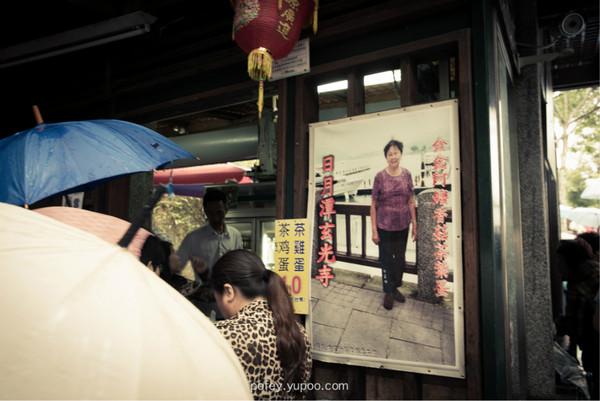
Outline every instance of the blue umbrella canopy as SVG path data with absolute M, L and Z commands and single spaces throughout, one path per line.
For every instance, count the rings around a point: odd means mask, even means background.
M 0 201 L 20 206 L 32 204 L 48 197 L 64 193 L 82 191 L 118 177 L 160 168 L 178 159 L 195 158 L 195 156 L 160 134 L 137 124 L 118 120 L 91 120 L 50 124 L 42 124 L 0 140 Z

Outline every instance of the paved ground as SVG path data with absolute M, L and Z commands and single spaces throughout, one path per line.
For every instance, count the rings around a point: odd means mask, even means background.
M 367 285 L 355 280 L 339 280 L 337 276 L 326 289 L 316 278 L 312 283 L 312 295 L 313 347 L 318 350 L 357 355 L 393 360 L 412 361 L 432 364 L 455 365 L 454 330 L 454 321 L 452 309 L 443 306 L 426 303 L 410 297 L 410 289 L 400 288 L 408 300 L 404 303 L 394 302 L 394 309 L 388 310 L 382 307 L 383 296 L 380 279 L 371 282 Z
M 356 355 L 429 364 L 455 365 L 453 317 L 452 310 L 446 307 L 426 303 L 410 297 L 411 284 L 401 289 L 408 300 L 403 304 L 395 302 L 392 310 L 385 310 L 382 305 L 383 295 L 381 289 L 381 281 L 376 277 L 369 282 L 343 277 L 336 270 L 336 280 L 330 281 L 329 288 L 324 288 L 318 280 L 312 279 L 312 292 L 313 346 L 315 350 L 335 352 L 345 355 Z M 556 400 L 585 399 L 575 386 L 557 381 Z

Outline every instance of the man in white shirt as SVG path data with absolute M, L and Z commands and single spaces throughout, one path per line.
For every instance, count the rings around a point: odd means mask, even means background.
M 203 207 L 208 223 L 203 226 L 188 233 L 182 242 L 177 252 L 182 270 L 190 260 L 194 269 L 196 280 L 205 283 L 216 261 L 229 251 L 243 248 L 242 237 L 239 231 L 233 227 L 226 226 L 225 219 L 228 209 L 228 199 L 224 192 L 215 189 L 207 191 L 203 198 Z M 220 317 L 220 312 L 211 296 L 211 303 L 201 299 L 193 303 L 209 317 L 214 310 L 216 315 Z M 210 290 L 203 293 L 212 295 Z

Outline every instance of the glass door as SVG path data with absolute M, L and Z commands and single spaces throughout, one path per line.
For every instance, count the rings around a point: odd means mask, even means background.
M 225 223 L 229 226 L 235 228 L 242 234 L 243 248 L 250 251 L 255 252 L 255 220 L 251 218 L 246 218 L 242 219 L 227 219 Z
M 274 268 L 275 244 L 275 220 L 271 217 L 258 218 L 257 227 L 258 230 L 256 238 L 258 239 L 257 249 L 256 253 L 260 256 L 267 268 L 273 270 Z

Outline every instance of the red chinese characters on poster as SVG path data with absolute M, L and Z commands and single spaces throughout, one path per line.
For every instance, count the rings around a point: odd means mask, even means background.
M 309 124 L 309 161 L 307 215 L 311 222 L 310 265 L 310 309 L 306 320 L 313 346 L 313 359 L 325 362 L 464 379 L 467 375 L 465 369 L 464 311 L 462 205 L 460 126 L 457 99 L 380 111 L 338 119 L 329 119 Z M 386 206 L 415 219 L 393 242 L 394 253 L 405 263 L 390 263 L 398 289 L 405 299 L 396 296 L 390 310 L 385 306 L 389 285 L 385 286 L 378 237 L 375 233 L 378 206 Z M 384 205 L 375 178 L 398 160 L 388 160 L 386 149 L 391 140 L 402 142 L 401 175 L 398 182 L 389 178 L 388 204 Z M 414 196 L 415 215 L 404 201 L 407 194 Z
M 447 203 L 448 205 L 448 191 L 436 189 L 433 198 L 434 204 L 437 205 L 433 218 L 436 224 L 434 233 L 435 247 L 435 257 L 436 263 L 434 267 L 435 271 L 436 284 L 434 289 L 437 297 L 448 297 L 447 291 L 449 290 L 447 279 L 449 270 L 448 259 L 449 255 L 448 244 L 448 228 L 446 224 L 446 219 L 448 216 Z M 434 186 L 445 188 L 448 174 L 448 158 L 443 156 L 440 152 L 445 152 L 447 143 L 438 137 L 432 147 L 434 152 L 437 153 L 433 165 L 433 180 Z
M 335 229 L 335 224 L 332 216 L 336 213 L 335 208 L 335 200 L 333 196 L 333 185 L 334 157 L 331 155 L 323 157 L 323 189 L 321 192 L 321 200 L 319 206 L 319 215 L 323 220 L 323 224 L 319 225 L 319 247 L 317 263 L 319 275 L 316 275 L 325 288 L 329 286 L 329 280 L 334 279 L 331 266 L 335 261 L 335 248 L 332 233 Z

